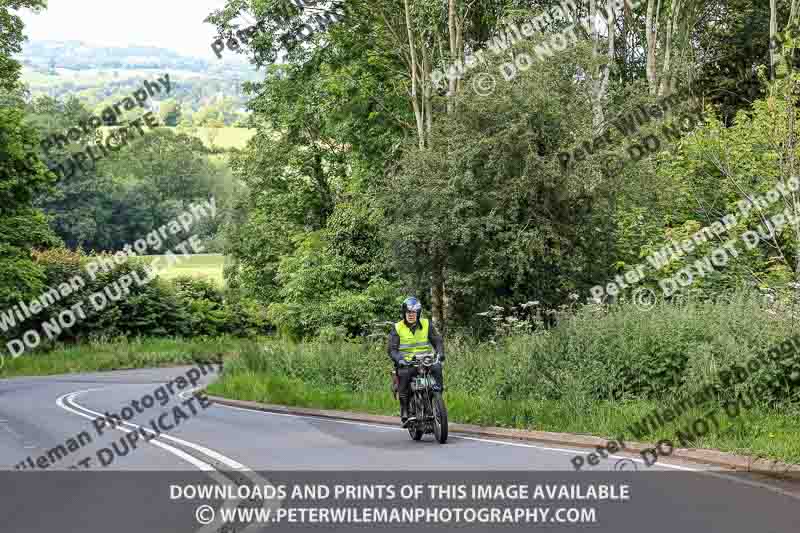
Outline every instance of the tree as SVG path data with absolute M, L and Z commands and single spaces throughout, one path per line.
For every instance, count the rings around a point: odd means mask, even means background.
M 18 0 L 0 3 L 0 99 L 5 102 L 0 108 L 0 307 L 5 308 L 19 301 L 32 298 L 42 289 L 44 274 L 32 259 L 31 252 L 34 248 L 58 245 L 58 240 L 49 229 L 45 215 L 33 206 L 35 197 L 52 186 L 55 177 L 35 154 L 40 139 L 31 127 L 24 124 L 24 118 L 18 86 L 20 66 L 10 55 L 21 51 L 20 44 L 24 38 L 22 32 L 23 26 L 19 17 L 10 13 L 8 9 L 30 8 L 35 10 L 44 7 L 44 2 L 36 0 Z
M 23 23 L 18 15 L 14 14 L 9 10 L 18 10 L 22 8 L 27 8 L 37 12 L 47 6 L 45 0 L 1 0 L 0 5 L 0 89 L 13 90 L 18 83 L 21 67 L 18 61 L 14 60 L 12 56 L 22 51 L 21 44 L 25 39 L 23 32 Z

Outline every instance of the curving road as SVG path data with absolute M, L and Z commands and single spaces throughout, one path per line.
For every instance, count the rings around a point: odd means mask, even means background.
M 424 443 L 411 442 L 406 431 L 396 427 L 259 412 L 218 405 L 205 406 L 191 394 L 193 388 L 176 385 L 150 408 L 138 405 L 134 416 L 117 427 L 94 421 L 105 413 L 117 413 L 191 370 L 184 367 L 0 380 L 0 470 L 5 482 L 0 512 L 1 531 L 107 531 L 112 523 L 117 531 L 199 531 L 201 526 L 193 520 L 198 501 L 171 500 L 167 484 L 278 485 L 284 482 L 332 483 L 342 479 L 371 483 L 416 480 L 443 483 L 507 482 L 544 483 L 618 483 L 629 479 L 632 493 L 630 501 L 602 502 L 596 524 L 539 524 L 555 531 L 718 531 L 733 532 L 800 531 L 800 489 L 793 483 L 738 477 L 700 465 L 675 462 L 630 472 L 635 456 L 624 462 L 626 472 L 613 472 L 623 455 L 575 474 L 569 458 L 585 451 L 453 434 L 443 447 L 426 435 Z M 273 531 L 304 527 L 300 524 L 277 523 L 270 526 Z M 450 523 L 425 526 L 437 531 L 458 529 Z M 196 382 L 200 387 L 216 376 L 209 374 Z M 482 523 L 471 528 L 477 531 L 493 528 Z M 215 522 L 202 531 L 219 531 Z M 572 501 L 579 508 L 587 505 L 586 501 Z M 407 530 L 426 528 L 421 525 L 407 526 Z M 353 531 L 352 523 L 338 530 Z

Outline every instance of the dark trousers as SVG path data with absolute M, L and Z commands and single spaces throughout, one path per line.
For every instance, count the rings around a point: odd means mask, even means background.
M 403 402 L 407 400 L 409 396 L 411 379 L 417 375 L 418 369 L 417 367 L 405 367 L 401 368 L 397 368 L 398 380 L 398 395 L 401 402 Z M 444 387 L 443 380 L 443 374 L 441 365 L 437 363 L 431 367 L 431 372 L 434 378 L 440 386 Z

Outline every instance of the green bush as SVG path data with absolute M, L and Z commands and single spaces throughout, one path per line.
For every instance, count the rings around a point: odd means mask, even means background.
M 266 333 L 269 329 L 269 324 L 266 319 L 266 310 L 254 301 L 246 298 L 237 298 L 229 297 L 211 281 L 187 277 L 177 277 L 173 281 L 179 296 L 189 314 L 190 330 L 192 335 L 204 335 L 212 337 L 223 335 L 252 336 Z
M 187 327 L 187 315 L 175 290 L 167 283 L 157 279 L 141 285 L 135 282 L 130 285 L 128 294 L 124 295 L 114 286 L 123 276 L 136 274 L 141 281 L 149 278 L 147 269 L 143 261 L 134 259 L 118 264 L 108 271 L 100 270 L 93 279 L 84 268 L 94 258 L 62 248 L 39 252 L 34 255 L 36 262 L 44 269 L 47 286 L 59 290 L 63 297 L 59 299 L 23 325 L 22 331 L 32 328 L 42 330 L 41 323 L 56 320 L 61 312 L 81 303 L 86 319 L 79 318 L 74 326 L 64 330 L 51 340 L 68 342 L 100 338 L 151 336 L 180 336 L 190 333 Z M 97 307 L 92 302 L 92 295 L 103 295 L 94 297 Z M 96 257 L 108 259 L 108 254 Z M 80 287 L 79 278 L 85 285 Z
M 135 282 L 131 284 L 127 295 L 120 293 L 114 284 L 124 276 L 135 274 L 143 281 L 149 278 L 146 262 L 135 257 L 106 271 L 100 270 L 93 279 L 86 270 L 86 264 L 98 258 L 111 258 L 107 255 L 92 257 L 62 247 L 34 253 L 35 264 L 42 270 L 46 287 L 57 290 L 59 298 L 50 305 L 6 333 L 7 339 L 16 338 L 29 329 L 35 329 L 41 334 L 44 348 L 56 342 L 69 343 L 121 337 L 218 337 L 224 335 L 249 336 L 267 333 L 269 328 L 264 308 L 252 301 L 242 298 L 228 300 L 223 292 L 209 281 L 187 278 L 178 278 L 168 281 L 157 278 L 141 285 Z M 49 336 L 44 334 L 43 322 L 59 325 L 58 315 L 80 303 L 85 318 L 77 311 L 78 319 L 74 325 L 61 331 L 53 328 Z M 98 307 L 92 303 L 93 297 Z
M 637 400 L 663 401 L 694 392 L 713 381 L 721 370 L 746 361 L 795 333 L 790 316 L 764 302 L 757 295 L 739 294 L 726 303 L 692 302 L 681 304 L 660 304 L 647 312 L 627 303 L 613 307 L 587 306 L 562 319 L 557 327 L 529 335 L 508 337 L 496 342 L 481 342 L 465 337 L 448 336 L 445 341 L 447 358 L 446 379 L 449 387 L 473 396 L 507 401 L 558 400 L 574 415 L 591 402 Z M 386 373 L 391 367 L 384 342 L 358 343 L 337 341 L 341 332 L 329 327 L 322 330 L 326 338 L 309 343 L 273 342 L 259 350 L 245 355 L 236 364 L 245 372 L 261 372 L 298 380 L 313 388 L 339 387 L 347 391 L 380 391 L 386 387 Z M 800 371 L 800 355 L 795 355 L 788 366 L 768 363 L 744 383 L 728 389 L 717 388 L 718 399 L 727 399 L 763 386 L 768 392 L 758 396 L 764 405 L 795 400 L 800 389 L 786 378 L 787 372 Z

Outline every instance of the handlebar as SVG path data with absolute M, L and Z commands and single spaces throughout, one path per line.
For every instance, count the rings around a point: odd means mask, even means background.
M 413 366 L 417 366 L 421 365 L 426 366 L 431 366 L 440 362 L 440 358 L 438 353 L 429 352 L 420 353 L 414 354 L 414 359 L 410 362 Z

